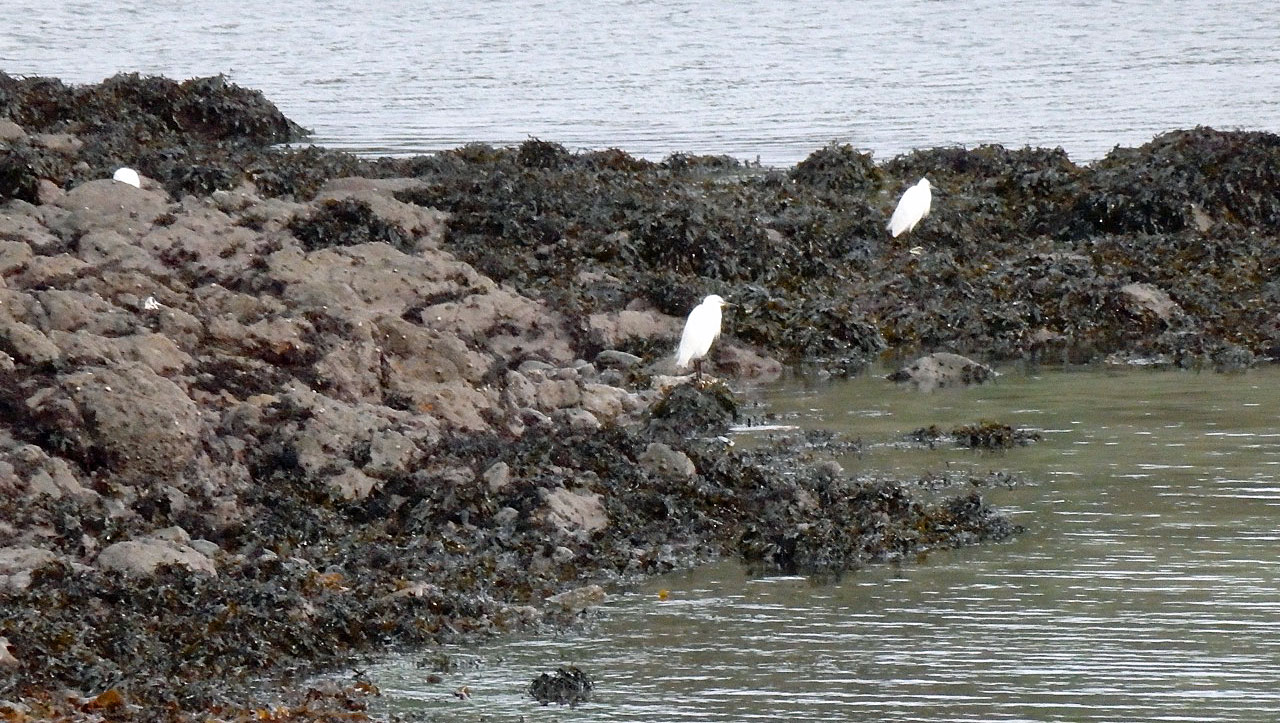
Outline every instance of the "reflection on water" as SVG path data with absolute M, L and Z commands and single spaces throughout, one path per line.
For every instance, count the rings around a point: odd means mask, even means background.
M 916 564 L 860 570 L 834 585 L 815 585 L 799 577 L 748 579 L 731 563 L 658 579 L 614 598 L 593 630 L 560 639 L 509 641 L 475 653 L 485 663 L 431 686 L 413 656 L 385 661 L 370 671 L 388 709 L 450 720 L 516 720 L 522 715 L 552 720 L 699 721 L 789 720 L 972 721 L 1280 720 L 1280 555 L 1280 367 L 1239 375 L 1097 370 L 1004 375 L 993 386 L 920 395 L 869 377 L 811 388 L 783 387 L 761 393 L 788 422 L 862 436 L 866 450 L 861 457 L 841 460 L 848 471 L 1014 470 L 1035 482 L 986 492 L 992 502 L 1012 512 L 1029 531 L 1011 542 L 928 555 Z M 945 428 L 981 419 L 1041 429 L 1044 442 L 998 454 L 946 449 L 909 451 L 889 443 L 904 432 L 933 423 Z M 579 665 L 597 680 L 595 700 L 576 709 L 541 709 L 521 691 L 536 674 L 567 664 Z M 458 702 L 449 691 L 466 683 L 475 697 Z

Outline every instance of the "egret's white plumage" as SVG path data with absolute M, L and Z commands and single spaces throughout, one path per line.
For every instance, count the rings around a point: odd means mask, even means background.
M 137 171 L 128 167 L 121 167 L 114 172 L 113 176 L 113 180 L 124 183 L 139 188 L 141 187 L 141 178 Z
M 713 342 L 720 335 L 722 316 L 722 307 L 728 303 L 718 295 L 709 295 L 691 311 L 686 322 L 676 356 L 677 367 L 686 368 L 693 362 L 698 362 L 706 356 Z
M 894 238 L 905 232 L 910 232 L 929 212 L 931 204 L 931 185 L 927 178 L 922 178 L 919 182 L 906 190 L 903 194 L 891 218 L 886 227 Z

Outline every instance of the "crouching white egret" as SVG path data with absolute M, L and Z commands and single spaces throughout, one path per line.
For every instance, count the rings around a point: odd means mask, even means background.
M 701 379 L 701 364 L 715 339 L 719 336 L 721 330 L 722 308 L 729 304 L 721 296 L 712 294 L 708 296 L 689 313 L 677 352 L 676 361 L 678 368 L 687 368 L 691 361 L 694 365 L 697 377 Z
M 919 182 L 909 188 L 903 193 L 895 210 L 886 227 L 894 238 L 905 232 L 910 232 L 929 212 L 931 204 L 931 185 L 927 178 L 921 178 Z
M 120 182 L 139 188 L 141 187 L 141 181 L 139 173 L 134 169 L 127 167 L 121 167 L 114 172 L 112 180 Z

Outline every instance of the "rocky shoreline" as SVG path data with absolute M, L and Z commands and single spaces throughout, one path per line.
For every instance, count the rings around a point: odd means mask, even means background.
M 791 170 L 752 169 L 727 158 L 676 156 L 655 164 L 614 150 L 579 154 L 537 139 L 508 150 L 475 145 L 428 157 L 370 160 L 316 148 L 273 149 L 304 134 L 259 94 L 222 81 L 118 76 L 88 87 L 0 74 L 0 486 L 9 502 L 0 515 L 0 714 L 9 719 L 243 719 L 269 703 L 248 686 L 263 676 L 278 680 L 391 645 L 468 639 L 573 620 L 573 593 L 732 554 L 761 570 L 830 574 L 931 549 L 1002 539 L 1018 531 L 976 493 L 929 504 L 912 495 L 910 481 L 871 481 L 811 454 L 805 439 L 742 452 L 720 438 L 739 410 L 731 386 L 675 376 L 669 360 L 685 313 L 707 292 L 738 303 L 710 360 L 724 379 L 776 374 L 788 363 L 854 374 L 870 363 L 944 349 L 991 361 L 1081 362 L 1154 356 L 1172 364 L 1239 370 L 1280 349 L 1280 137 L 1259 132 L 1178 131 L 1080 168 L 1059 151 L 992 147 L 920 151 L 879 164 L 845 145 L 822 148 Z M 293 693 L 267 720 L 357 717 L 365 687 Z M 891 240 L 883 226 L 898 192 L 925 174 L 939 187 L 934 213 L 908 236 Z M 107 180 L 126 163 L 143 173 L 142 189 Z

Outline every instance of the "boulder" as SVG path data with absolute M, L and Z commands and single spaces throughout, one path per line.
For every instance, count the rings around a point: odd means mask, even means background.
M 921 358 L 889 375 L 888 380 L 903 383 L 909 383 L 923 392 L 950 386 L 966 386 L 984 383 L 994 377 L 996 373 L 989 367 L 966 357 L 948 352 L 938 352 Z
M 61 559 L 59 555 L 46 549 L 26 546 L 0 548 L 0 592 L 19 592 L 26 589 L 31 584 L 31 572 L 44 565 Z
M 168 479 L 180 473 L 199 451 L 201 422 L 199 409 L 183 389 L 143 364 L 127 363 L 122 365 L 59 376 L 57 388 L 47 388 L 27 399 L 28 409 L 42 425 L 75 445 L 81 455 L 107 467 L 126 480 L 149 478 Z
M 599 494 L 587 491 L 572 491 L 563 487 L 552 490 L 542 490 L 543 508 L 542 513 L 545 519 L 566 532 L 582 531 L 593 532 L 603 529 L 608 523 L 608 517 Z
M 164 537 L 152 537 L 118 542 L 106 547 L 98 556 L 95 563 L 98 568 L 106 572 L 120 572 L 133 575 L 148 576 L 153 575 L 159 566 L 168 564 L 184 566 L 192 571 L 217 576 L 216 568 L 212 559 L 189 544 Z
M 692 478 L 696 473 L 696 468 L 693 462 L 685 453 L 675 449 L 665 443 L 653 442 L 638 456 L 637 461 L 648 472 L 653 475 L 666 478 L 687 479 Z

